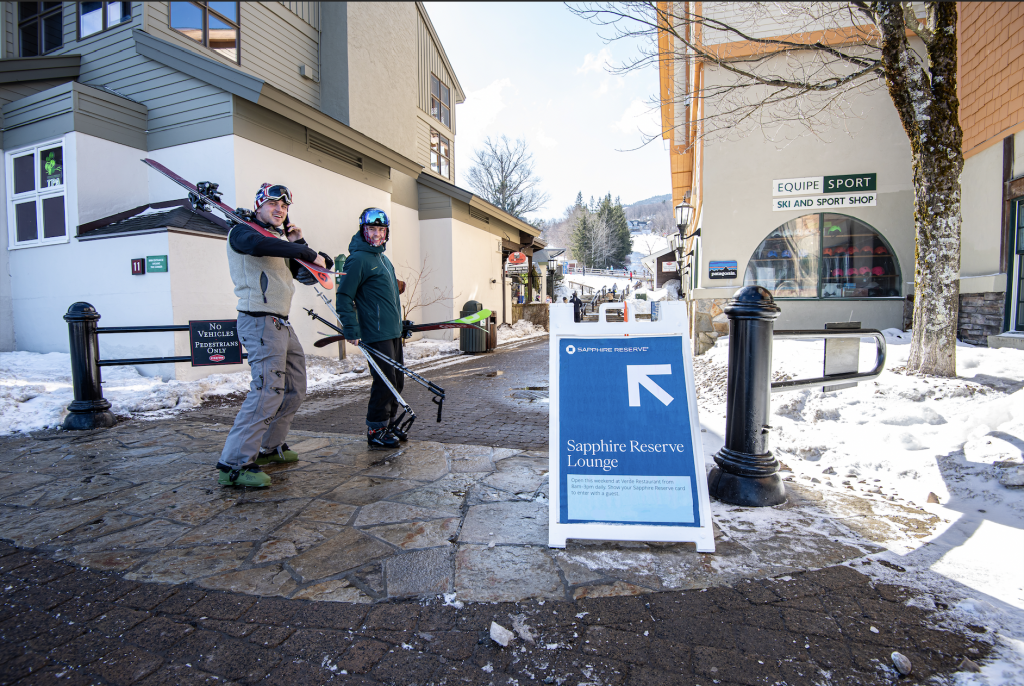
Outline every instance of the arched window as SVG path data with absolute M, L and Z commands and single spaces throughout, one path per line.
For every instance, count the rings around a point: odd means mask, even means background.
M 868 298 L 901 296 L 901 276 L 898 261 L 891 247 L 881 234 L 864 222 L 844 215 L 829 213 L 814 213 L 790 220 L 770 233 L 754 252 L 748 263 L 744 277 L 744 285 L 759 285 L 771 291 L 776 298 Z

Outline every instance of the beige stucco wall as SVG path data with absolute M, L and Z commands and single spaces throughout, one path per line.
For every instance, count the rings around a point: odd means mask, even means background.
M 452 316 L 457 317 L 465 303 L 471 300 L 479 301 L 485 308 L 497 313 L 500 319 L 501 307 L 501 245 L 500 238 L 493 234 L 457 220 L 453 220 L 454 265 L 453 290 L 454 298 Z
M 842 213 L 870 224 L 888 240 L 897 254 L 905 284 L 904 295 L 912 288 L 914 251 L 913 198 L 909 143 L 886 91 L 878 89 L 870 95 L 850 95 L 850 107 L 862 116 L 835 123 L 834 129 L 820 137 L 799 134 L 798 129 L 788 129 L 777 134 L 782 143 L 773 143 L 758 133 L 736 140 L 715 140 L 707 142 L 704 155 L 701 273 L 702 288 L 695 292 L 697 298 L 726 298 L 740 285 L 751 254 L 771 231 L 790 220 L 809 212 L 805 210 L 773 212 L 772 180 L 776 179 L 876 172 L 878 185 L 877 207 L 845 208 Z M 738 278 L 734 280 L 711 280 L 707 278 L 710 260 L 737 260 Z M 708 67 L 707 72 L 708 88 L 725 82 L 720 70 Z M 838 310 L 846 309 L 843 319 L 849 314 L 847 305 L 836 303 Z M 842 129 L 849 129 L 854 136 L 847 136 Z
M 306 240 L 314 250 L 323 251 L 332 256 L 348 252 L 348 245 L 357 228 L 358 217 L 365 207 L 378 207 L 389 213 L 393 212 L 388 193 L 239 137 L 235 137 L 235 183 L 240 201 L 250 205 L 252 196 L 261 183 L 267 181 L 286 184 L 296 196 L 290 214 L 291 221 L 302 229 Z M 316 331 L 325 331 L 324 325 L 314 322 L 302 311 L 303 307 L 312 308 L 327 319 L 331 317 L 329 310 L 315 295 L 313 287 L 297 285 L 292 305 L 292 323 L 306 352 L 314 352 L 313 342 L 321 337 Z M 334 290 L 327 294 L 333 304 Z
M 1002 195 L 1003 145 L 995 145 L 967 159 L 961 176 L 962 204 L 961 255 L 961 293 L 1005 291 L 1006 277 L 999 269 L 999 250 L 1003 201 Z
M 427 261 L 428 267 L 424 275 L 422 289 L 425 300 L 433 299 L 433 294 L 443 294 L 447 299 L 423 307 L 417 311 L 421 321 L 427 322 L 442 321 L 452 318 L 459 295 L 453 288 L 453 276 L 455 264 L 453 260 L 453 219 L 449 218 L 419 219 L 422 259 Z M 425 332 L 424 337 L 452 340 L 452 335 L 450 331 Z
M 416 151 L 416 113 L 418 108 L 417 11 L 414 3 L 376 2 L 349 2 L 348 7 L 348 34 L 349 114 L 352 127 L 411 159 L 420 161 Z
M 226 240 L 216 238 L 174 233 L 168 233 L 167 237 L 168 247 L 168 270 L 170 278 L 173 324 L 186 324 L 191 320 L 237 319 L 236 307 L 237 299 L 234 295 L 227 259 Z M 192 367 L 190 363 L 175 363 L 175 379 L 188 380 L 202 378 L 214 373 L 232 373 L 248 370 L 247 364 L 212 367 Z M 178 332 L 174 334 L 174 356 L 190 355 L 189 332 Z

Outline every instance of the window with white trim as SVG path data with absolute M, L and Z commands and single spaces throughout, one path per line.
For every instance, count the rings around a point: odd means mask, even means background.
M 431 170 L 446 178 L 450 178 L 450 161 L 451 157 L 449 140 L 434 129 L 430 129 L 430 166 Z
M 9 247 L 23 247 L 64 242 L 68 241 L 66 195 L 66 171 L 64 165 L 64 140 L 60 139 L 6 154 L 6 167 L 8 183 L 8 225 L 10 229 Z

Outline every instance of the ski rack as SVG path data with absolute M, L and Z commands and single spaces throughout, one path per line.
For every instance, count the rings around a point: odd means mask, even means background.
M 376 369 L 381 378 L 414 420 L 415 413 L 383 374 L 371 356 L 375 356 L 418 383 L 424 387 L 434 395 L 432 402 L 438 406 L 436 422 L 441 423 L 443 404 L 446 397 L 445 390 L 441 387 L 409 369 L 400 363 L 361 342 L 358 347 L 363 350 L 368 363 Z M 312 318 L 326 325 L 344 336 L 342 328 L 323 318 L 310 308 L 303 308 Z M 314 288 L 317 295 L 329 305 L 329 301 L 319 290 Z

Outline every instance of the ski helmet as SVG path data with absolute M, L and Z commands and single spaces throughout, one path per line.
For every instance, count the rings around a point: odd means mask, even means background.
M 264 183 L 257 192 L 254 201 L 254 211 L 258 211 L 263 204 L 270 200 L 283 200 L 288 205 L 292 204 L 293 200 L 292 192 L 284 185 Z
M 389 240 L 389 229 L 390 223 L 388 217 L 384 211 L 377 208 L 367 208 L 361 214 L 359 220 L 359 224 L 364 240 L 373 247 L 378 247 Z M 369 227 L 383 227 L 385 231 L 384 239 L 376 243 L 372 241 L 366 230 Z

